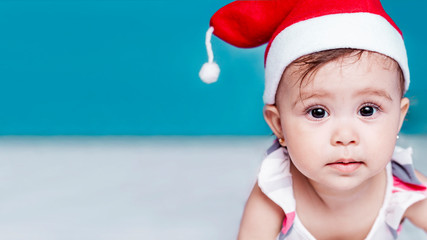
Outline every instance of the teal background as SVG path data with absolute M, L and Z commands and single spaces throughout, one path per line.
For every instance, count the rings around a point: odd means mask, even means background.
M 214 37 L 212 42 L 216 60 L 222 69 L 218 83 L 207 85 L 198 80 L 198 72 L 201 66 L 207 59 L 204 40 L 210 17 L 218 9 L 231 1 L 217 0 L 202 1 L 197 0 L 171 1 L 152 0 L 142 1 L 0 1 L 0 135 L 227 135 L 266 135 L 270 132 L 262 117 L 263 65 L 264 46 L 253 49 L 237 49 Z M 383 2 L 384 7 L 404 33 L 412 76 L 409 96 L 413 103 L 402 132 L 409 134 L 427 134 L 427 98 L 426 93 L 427 85 L 424 79 L 426 48 L 426 1 L 387 0 Z

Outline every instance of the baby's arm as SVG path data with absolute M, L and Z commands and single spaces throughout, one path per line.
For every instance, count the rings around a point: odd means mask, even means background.
M 273 202 L 262 192 L 257 183 L 256 183 L 250 195 L 246 204 L 240 226 L 238 238 L 240 240 L 262 240 L 276 239 L 280 231 L 282 222 L 285 216 L 283 210 L 277 205 Z
M 422 229 L 427 232 L 427 223 L 426 219 L 427 213 L 427 199 L 418 202 L 413 205 L 406 210 L 405 216 L 416 226 Z M 426 186 L 427 186 L 427 177 L 421 174 L 420 172 L 416 171 L 416 175 L 419 180 Z

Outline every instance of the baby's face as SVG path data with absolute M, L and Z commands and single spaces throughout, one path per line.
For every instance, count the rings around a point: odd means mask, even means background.
M 317 73 L 313 75 L 311 79 L 300 84 L 299 76 L 296 72 L 298 66 L 290 66 L 284 74 L 277 98 L 277 107 L 280 118 L 281 131 L 293 163 L 297 169 L 307 177 L 314 184 L 320 184 L 338 190 L 344 190 L 356 187 L 372 177 L 382 172 L 391 158 L 399 131 L 409 105 L 409 100 L 401 97 L 399 73 L 395 67 L 391 67 L 385 61 L 384 56 L 378 54 L 365 52 L 359 60 L 354 57 L 348 57 L 328 63 L 319 69 Z

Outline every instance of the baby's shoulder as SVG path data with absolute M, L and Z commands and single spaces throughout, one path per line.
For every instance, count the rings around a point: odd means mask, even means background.
M 406 212 L 405 210 L 404 218 L 408 218 L 414 225 L 422 229 L 427 232 L 427 221 L 425 221 L 425 216 L 427 216 L 427 198 L 423 198 L 425 199 L 420 200 L 407 208 Z
M 425 221 L 425 217 L 427 214 L 427 177 L 421 173 L 415 170 L 411 170 L 413 177 L 412 181 L 408 181 L 408 179 L 401 179 L 395 176 L 394 177 L 393 195 L 392 199 L 395 205 L 396 204 L 400 203 L 401 207 L 407 206 L 407 207 L 401 219 L 407 218 L 416 226 L 427 231 L 427 222 Z

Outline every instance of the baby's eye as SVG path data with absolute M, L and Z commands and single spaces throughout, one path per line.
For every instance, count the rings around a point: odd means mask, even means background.
M 325 109 L 321 108 L 315 108 L 310 110 L 309 109 L 309 113 L 311 117 L 318 119 L 324 118 L 330 115 L 328 113 Z
M 378 110 L 376 107 L 372 106 L 364 106 L 359 110 L 359 114 L 364 117 L 369 117 L 375 114 Z

